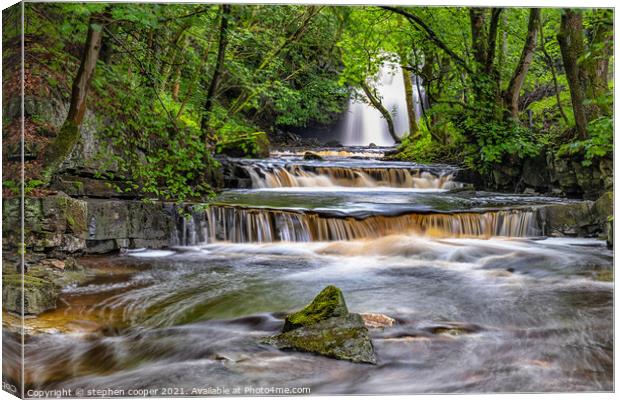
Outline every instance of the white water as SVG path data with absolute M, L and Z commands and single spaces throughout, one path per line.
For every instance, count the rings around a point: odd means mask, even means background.
M 341 143 L 346 146 L 363 146 L 373 143 L 378 146 L 393 146 L 394 142 L 389 133 L 387 123 L 378 110 L 366 103 L 352 97 L 349 101 L 348 111 L 336 137 L 340 138 Z M 396 134 L 402 138 L 408 131 L 408 117 L 404 83 L 400 64 L 392 62 L 382 64 L 375 82 L 371 83 L 376 89 L 384 106 L 392 115 Z M 421 115 L 422 103 L 419 94 L 423 97 L 425 92 L 421 84 L 420 85 L 420 94 L 415 83 L 418 77 L 412 77 L 413 85 L 413 95 L 417 119 Z

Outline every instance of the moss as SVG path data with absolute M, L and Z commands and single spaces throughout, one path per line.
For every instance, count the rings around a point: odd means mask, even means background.
M 314 300 L 303 309 L 287 316 L 285 320 L 284 332 L 289 331 L 304 326 L 309 326 L 332 317 L 346 316 L 348 312 L 343 295 L 340 289 L 332 285 L 325 287 Z
M 47 147 L 44 158 L 45 170 L 43 174 L 45 179 L 49 180 L 63 161 L 67 158 L 80 137 L 79 128 L 76 124 L 70 121 L 66 121 L 60 129 L 54 141 Z
M 318 323 L 310 327 L 305 327 L 282 333 L 268 339 L 264 341 L 281 349 L 289 349 L 314 353 L 337 359 L 365 363 L 376 363 L 373 346 L 360 314 L 348 314 L 347 316 L 332 318 Z
M 11 274 L 7 275 L 3 275 L 3 281 L 2 294 L 3 308 L 10 312 L 21 313 L 23 309 L 24 314 L 38 314 L 44 311 L 55 308 L 57 299 L 59 295 L 58 289 L 54 283 L 48 280 L 33 276 L 27 274 L 23 276 L 24 285 L 23 298 L 23 308 L 22 305 L 22 275 L 18 274 Z
M 40 278 L 26 274 L 24 274 L 23 277 L 25 287 L 36 287 L 41 288 L 47 286 L 51 284 L 50 282 Z M 9 275 L 3 275 L 2 280 L 3 280 L 3 284 L 8 286 L 12 285 L 17 286 L 21 285 L 22 278 L 22 274 L 11 274 Z

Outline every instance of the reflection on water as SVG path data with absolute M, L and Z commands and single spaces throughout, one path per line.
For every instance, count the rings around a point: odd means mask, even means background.
M 313 393 L 383 393 L 612 390 L 612 317 L 613 283 L 596 280 L 598 271 L 611 269 L 612 256 L 601 241 L 578 239 L 436 239 L 396 234 L 378 239 L 337 242 L 247 244 L 218 243 L 177 250 L 173 253 L 137 252 L 124 256 L 85 259 L 85 263 L 99 272 L 96 281 L 64 291 L 62 308 L 43 314 L 39 320 L 53 319 L 55 328 L 26 339 L 27 384 L 34 388 L 138 388 L 214 386 L 309 386 Z M 279 331 L 285 313 L 307 304 L 327 283 L 341 286 L 351 311 L 382 313 L 397 319 L 394 327 L 370 330 L 378 359 L 377 366 L 353 364 L 304 353 L 280 351 L 259 343 L 259 338 Z M 5 345 L 16 339 L 5 334 Z

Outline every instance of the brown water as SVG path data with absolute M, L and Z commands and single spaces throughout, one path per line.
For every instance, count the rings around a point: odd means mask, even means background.
M 259 187 L 257 193 L 232 193 L 234 201 L 255 201 L 252 207 L 227 204 L 211 208 L 199 222 L 187 220 L 182 230 L 205 230 L 190 236 L 183 232 L 184 242 L 199 244 L 165 250 L 136 250 L 123 255 L 84 258 L 82 262 L 95 275 L 91 282 L 65 289 L 58 309 L 29 320 L 25 352 L 27 389 L 149 389 L 176 388 L 175 395 L 191 395 L 194 388 L 309 387 L 312 394 L 594 391 L 613 390 L 613 309 L 612 254 L 600 240 L 578 238 L 543 238 L 531 211 L 513 206 L 553 200 L 481 195 L 453 200 L 450 192 L 419 193 L 339 192 L 311 198 L 309 193 L 291 191 L 292 197 L 262 193 Z M 341 287 L 351 312 L 383 313 L 397 320 L 393 327 L 370 330 L 378 361 L 377 365 L 359 365 L 305 353 L 281 351 L 261 343 L 260 338 L 279 332 L 285 314 L 308 303 L 324 286 L 331 284 Z M 388 199 L 402 200 L 397 215 L 376 205 Z M 4 330 L 4 349 L 16 347 L 17 337 Z M 412 202 L 433 209 L 423 213 L 402 207 Z M 5 363 L 18 361 L 19 352 L 7 353 Z M 274 207 L 280 200 L 292 209 Z

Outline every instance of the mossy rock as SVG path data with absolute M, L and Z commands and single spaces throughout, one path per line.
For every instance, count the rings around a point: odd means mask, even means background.
M 303 309 L 287 316 L 281 333 L 263 340 L 263 342 L 281 349 L 294 350 L 319 354 L 327 357 L 354 362 L 376 364 L 376 359 L 372 343 L 367 329 L 362 318 L 359 314 L 349 313 L 341 290 L 334 286 L 328 286 L 319 293 L 314 300 Z
M 349 314 L 343 295 L 340 289 L 332 285 L 325 287 L 314 300 L 303 309 L 297 312 L 291 314 L 286 317 L 283 332 L 291 331 L 303 326 L 309 326 L 333 317 L 342 317 Z
M 24 275 L 24 292 L 23 296 L 24 300 L 23 309 L 24 314 L 39 314 L 45 311 L 56 307 L 56 303 L 59 293 L 57 286 L 52 282 L 42 278 L 29 275 Z M 13 274 L 9 275 L 3 275 L 3 283 L 2 292 L 3 308 L 11 312 L 18 313 L 22 313 L 22 275 L 18 274 Z
M 376 359 L 372 343 L 369 337 L 368 331 L 360 315 L 352 313 L 346 316 L 330 318 L 308 327 L 304 327 L 279 334 L 264 341 L 280 349 L 288 349 L 314 353 L 332 358 L 354 362 L 376 364 Z

